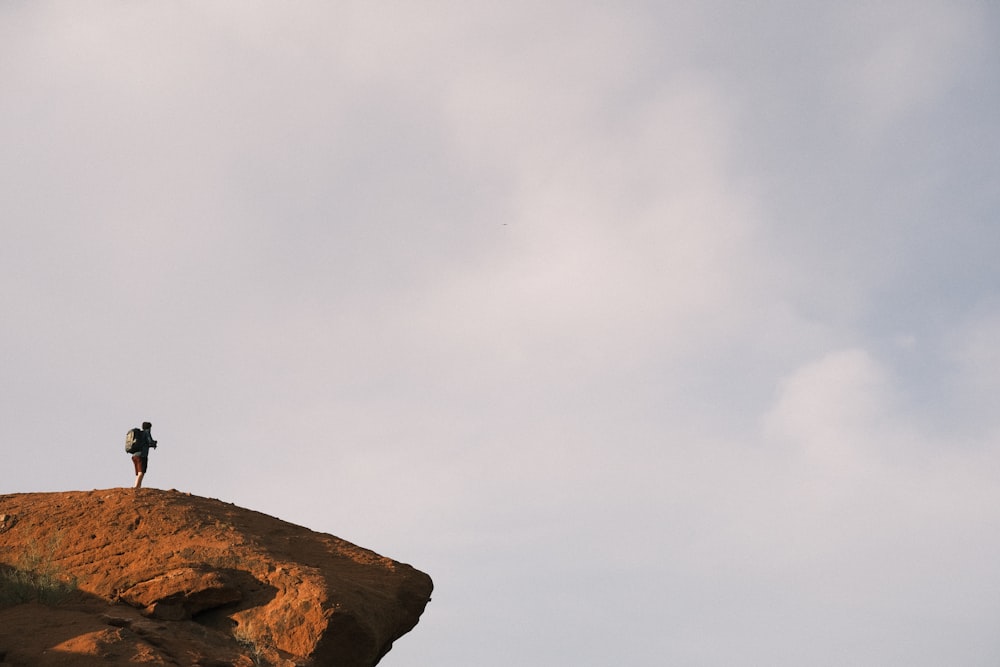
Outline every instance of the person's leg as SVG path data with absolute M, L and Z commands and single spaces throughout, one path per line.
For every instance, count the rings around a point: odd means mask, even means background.
M 141 487 L 142 481 L 147 468 L 147 460 L 139 456 L 133 456 L 132 458 L 136 475 L 135 483 L 133 488 L 137 489 Z

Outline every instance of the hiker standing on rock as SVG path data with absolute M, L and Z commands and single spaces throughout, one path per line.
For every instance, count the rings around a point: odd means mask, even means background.
M 126 437 L 126 451 L 132 454 L 132 459 L 136 475 L 135 483 L 133 488 L 137 489 L 141 487 L 142 481 L 147 470 L 149 448 L 157 448 L 157 441 L 151 437 L 151 422 L 143 422 L 141 429 L 132 429 Z

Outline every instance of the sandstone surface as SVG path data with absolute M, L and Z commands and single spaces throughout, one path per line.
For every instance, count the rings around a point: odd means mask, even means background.
M 31 576 L 35 590 L 52 594 L 19 599 L 9 585 L 5 599 L 0 595 L 0 665 L 110 665 L 142 662 L 157 665 L 244 665 L 367 667 L 378 663 L 397 639 L 414 627 L 430 598 L 433 583 L 425 573 L 343 540 L 226 503 L 171 490 L 143 489 L 113 489 L 77 492 L 0 495 L 0 578 L 10 584 Z

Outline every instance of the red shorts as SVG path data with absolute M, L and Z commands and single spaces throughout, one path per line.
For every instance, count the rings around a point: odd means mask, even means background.
M 136 474 L 143 473 L 147 472 L 148 462 L 148 458 L 136 455 L 131 457 L 132 459 Z

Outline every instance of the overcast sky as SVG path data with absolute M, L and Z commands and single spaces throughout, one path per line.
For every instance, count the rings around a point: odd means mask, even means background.
M 997 665 L 1000 661 L 1000 115 L 1000 10 L 991 2 L 914 0 L 878 2 L 475 2 L 30 2 L 0 2 L 0 493 L 108 488 L 133 482 L 123 434 L 148 419 L 159 442 L 145 484 L 219 498 L 358 543 L 430 573 L 437 589 L 419 625 L 383 660 L 386 667 Z

